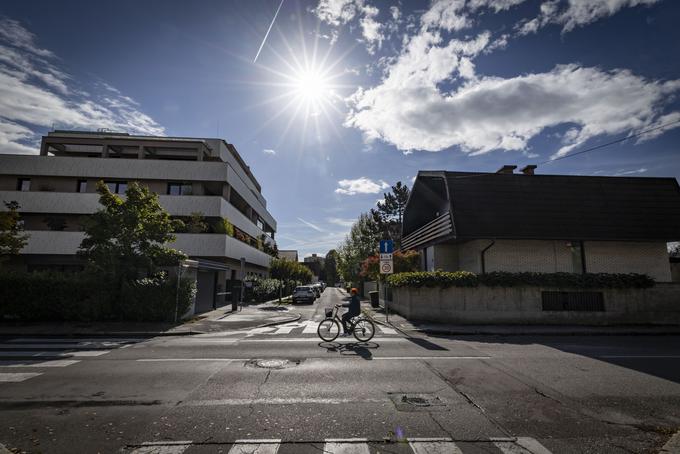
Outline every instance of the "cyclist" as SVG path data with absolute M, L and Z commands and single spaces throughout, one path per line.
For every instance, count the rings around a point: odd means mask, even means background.
M 361 314 L 360 305 L 360 300 L 358 296 L 358 292 L 357 288 L 351 288 L 351 298 L 349 303 L 342 304 L 342 307 L 346 307 L 349 308 L 348 312 L 342 315 L 341 320 L 342 320 L 343 330 L 344 331 L 343 336 L 349 336 L 348 329 L 348 323 L 350 319 L 357 316 Z

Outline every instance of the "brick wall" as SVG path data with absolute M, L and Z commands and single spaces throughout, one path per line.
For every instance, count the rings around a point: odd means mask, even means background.
M 586 256 L 586 266 L 588 272 L 628 273 L 632 272 L 646 274 L 660 282 L 671 282 L 670 266 L 666 243 L 602 242 L 585 242 Z

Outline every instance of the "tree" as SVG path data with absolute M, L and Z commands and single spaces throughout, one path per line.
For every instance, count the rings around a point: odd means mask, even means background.
M 128 185 L 125 199 L 111 192 L 102 180 L 97 185 L 97 191 L 100 195 L 100 203 L 103 207 L 88 219 L 85 226 L 85 236 L 80 246 L 79 254 L 87 259 L 90 270 L 108 276 L 118 283 L 118 291 L 123 282 L 136 279 L 140 270 L 150 277 L 161 266 L 176 266 L 180 260 L 185 259 L 187 255 L 165 246 L 165 244 L 174 241 L 176 237 L 171 233 L 180 227 L 181 221 L 173 220 L 160 204 L 156 194 L 135 182 Z
M 331 285 L 335 285 L 338 281 L 337 258 L 338 254 L 336 250 L 332 249 L 326 254 L 325 259 L 324 269 L 325 277 L 325 281 Z
M 270 276 L 275 279 L 279 280 L 287 290 L 292 290 L 292 286 L 296 285 L 299 283 L 306 283 L 311 281 L 313 277 L 312 272 L 306 267 L 300 263 L 283 258 L 273 258 L 270 264 Z
M 20 251 L 27 243 L 28 235 L 24 234 L 24 224 L 18 211 L 20 206 L 15 200 L 8 202 L 3 202 L 7 210 L 0 212 L 0 260 L 6 259 L 8 255 L 17 255 Z
M 377 210 L 371 210 L 372 215 L 387 239 L 392 239 L 398 249 L 401 245 L 401 229 L 404 211 L 410 194 L 409 186 L 403 185 L 400 181 L 391 187 L 391 192 L 383 194 L 384 198 L 377 206 Z
M 357 282 L 360 278 L 361 262 L 371 255 L 377 252 L 380 239 L 382 239 L 383 235 L 380 229 L 380 225 L 371 213 L 362 213 L 357 220 L 352 226 L 348 235 L 343 243 L 338 250 L 337 263 L 337 267 L 345 282 Z
M 186 223 L 186 228 L 188 233 L 205 233 L 208 229 L 208 225 L 202 212 L 192 212 L 189 218 Z

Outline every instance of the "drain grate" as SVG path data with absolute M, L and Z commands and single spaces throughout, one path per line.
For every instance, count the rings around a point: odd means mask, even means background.
M 388 393 L 390 399 L 394 404 L 398 411 L 410 412 L 425 411 L 448 411 L 447 404 L 438 396 L 432 393 Z

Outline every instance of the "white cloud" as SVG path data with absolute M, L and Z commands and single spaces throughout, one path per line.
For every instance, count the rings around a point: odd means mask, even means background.
M 332 43 L 336 42 L 339 32 L 336 27 L 344 25 L 356 19 L 358 19 L 362 34 L 362 41 L 366 43 L 366 49 L 371 54 L 375 53 L 376 48 L 380 48 L 385 38 L 383 31 L 384 26 L 376 18 L 380 11 L 377 7 L 369 4 L 363 0 L 320 0 L 316 8 L 311 10 L 320 20 L 336 28 L 331 33 L 330 38 Z M 394 9 L 391 9 L 391 14 L 394 18 L 395 13 Z M 394 7 L 398 18 L 399 13 L 398 8 Z
M 566 1 L 550 0 L 541 4 L 539 15 L 532 19 L 523 21 L 517 28 L 520 35 L 524 35 L 537 32 L 541 28 L 549 24 L 557 24 L 562 25 L 562 32 L 565 33 L 603 18 L 613 15 L 622 9 L 642 5 L 649 6 L 661 0 L 570 0 Z
M 378 193 L 382 190 L 391 187 L 387 183 L 381 180 L 377 182 L 365 177 L 361 177 L 353 180 L 346 179 L 338 181 L 338 187 L 334 193 L 346 195 L 367 194 L 373 194 Z
M 163 135 L 165 130 L 151 118 L 138 110 L 138 104 L 114 88 L 101 83 L 95 85 L 96 93 L 104 93 L 93 96 L 74 86 L 71 76 L 57 67 L 58 59 L 50 50 L 40 48 L 36 43 L 34 35 L 12 19 L 0 18 L 0 153 L 22 153 L 37 152 L 38 135 L 31 128 L 59 126 L 87 129 L 105 128 L 142 134 Z
M 273 149 L 263 149 L 263 153 L 270 155 L 276 155 L 276 151 Z
M 331 218 L 327 218 L 327 222 L 336 225 L 349 228 L 350 227 L 355 223 L 355 219 L 344 219 L 340 218 L 330 217 Z
M 344 126 L 360 129 L 368 142 L 378 139 L 391 144 L 403 151 L 417 150 L 438 151 L 457 145 L 465 152 L 482 153 L 497 149 L 512 150 L 526 150 L 528 141 L 546 128 L 564 124 L 572 126 L 563 139 L 564 145 L 555 156 L 566 154 L 577 144 L 599 135 L 638 131 L 670 122 L 680 114 L 676 112 L 663 113 L 669 98 L 680 90 L 680 81 L 651 81 L 625 70 L 604 71 L 598 68 L 587 68 L 572 64 L 557 66 L 548 72 L 507 78 L 476 76 L 472 61 L 489 43 L 490 34 L 486 32 L 469 41 L 452 40 L 444 44 L 439 32 L 421 31 L 409 39 L 398 58 L 386 70 L 386 75 L 378 86 L 367 89 L 360 88 L 348 100 L 350 107 Z M 443 89 L 441 84 L 458 82 L 456 89 Z
M 497 13 L 505 10 L 524 2 L 524 0 L 439 0 L 434 2 L 431 6 L 421 17 L 421 24 L 424 30 L 431 29 L 442 29 L 448 31 L 458 31 L 470 27 L 474 24 L 474 20 L 469 15 L 481 9 L 490 9 Z
M 623 171 L 620 171 L 613 174 L 615 176 L 622 176 L 638 174 L 644 173 L 648 171 L 648 169 L 643 167 L 641 168 Z

